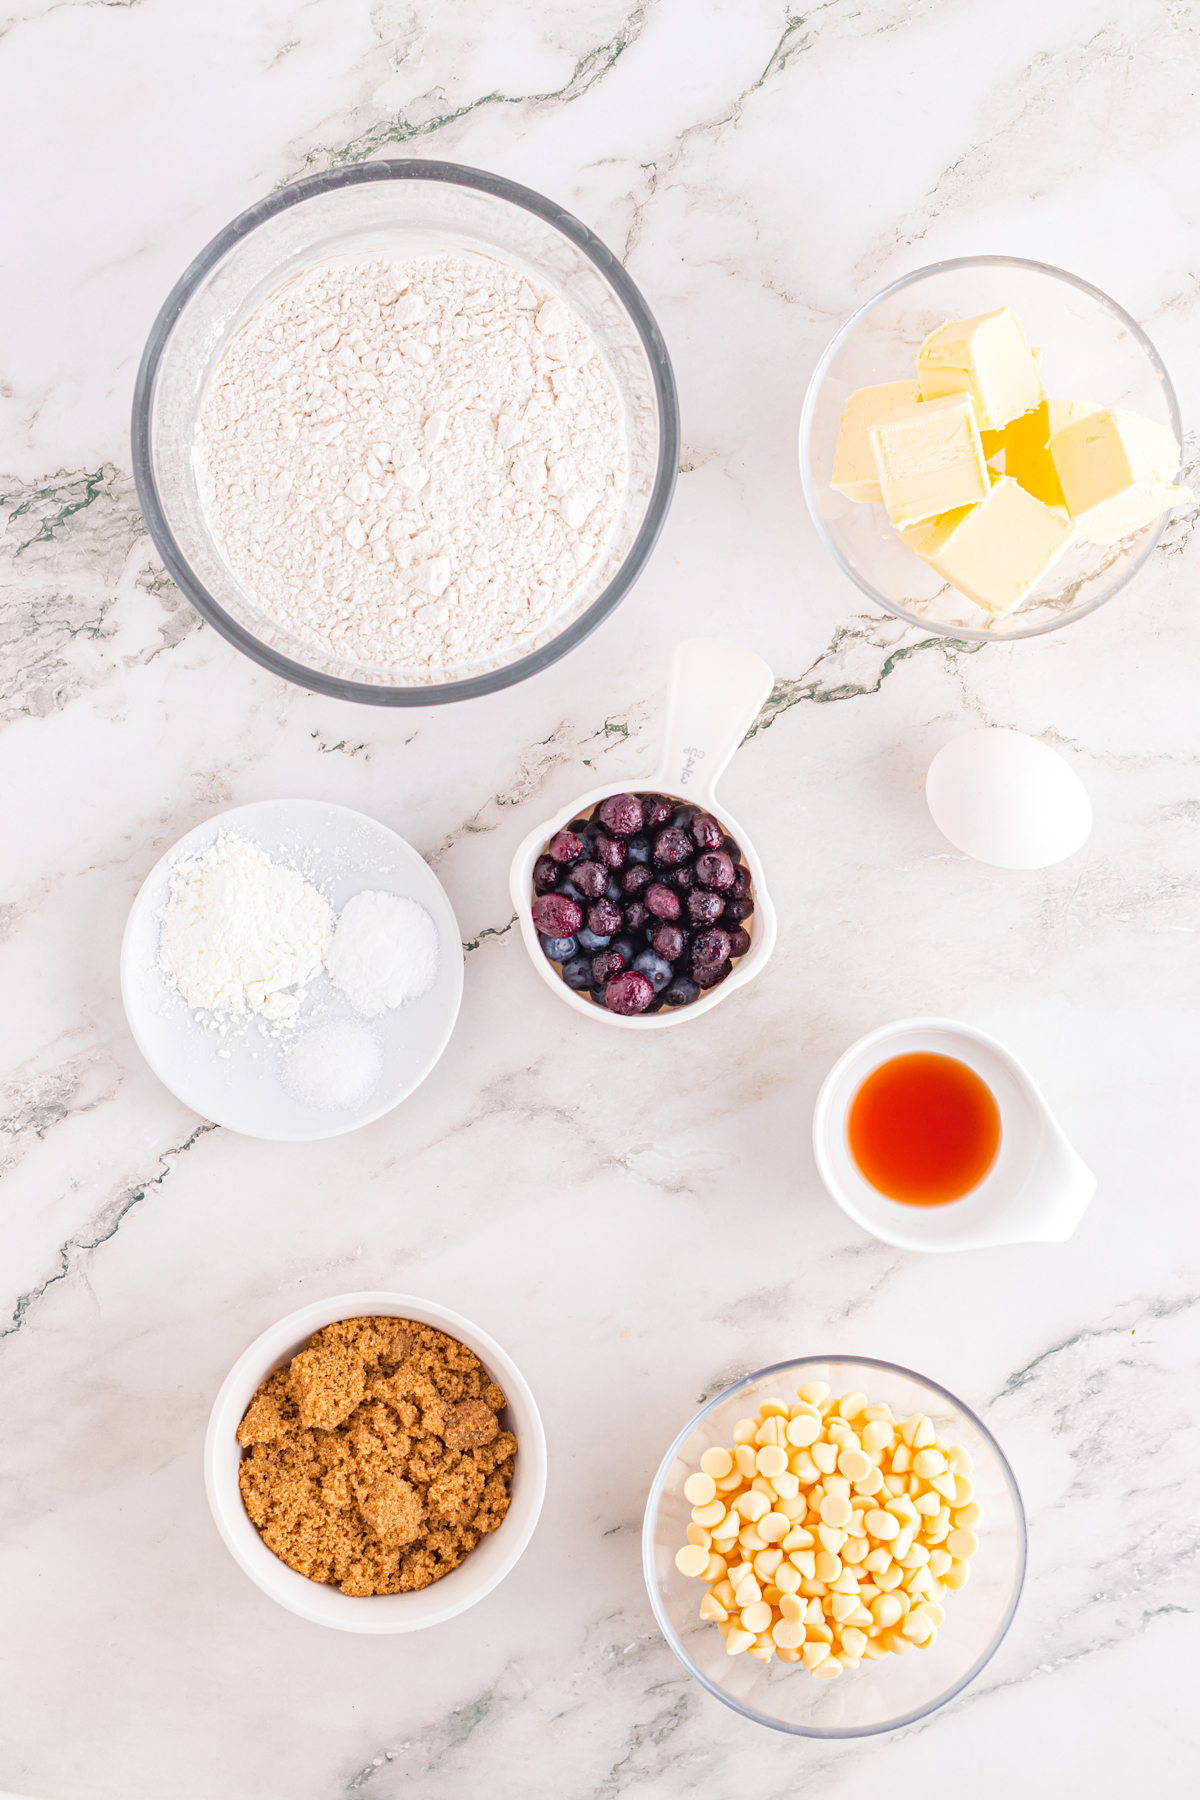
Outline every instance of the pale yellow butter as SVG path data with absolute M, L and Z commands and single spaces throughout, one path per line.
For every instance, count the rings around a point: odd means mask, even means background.
M 921 401 L 920 385 L 914 379 L 884 383 L 861 388 L 852 394 L 842 413 L 831 481 L 832 487 L 857 503 L 880 503 L 882 496 L 868 434 L 871 427 L 885 414 L 899 407 L 913 405 Z
M 1016 608 L 1074 539 L 1073 526 L 1062 510 L 1045 506 L 1009 477 L 1000 477 L 983 503 L 958 509 L 899 533 L 903 541 L 952 585 L 993 615 L 1004 616 Z
M 1069 425 L 1096 414 L 1108 410 L 1102 403 L 1078 400 L 1048 399 L 1046 403 L 1049 432 L 1051 436 L 1064 429 Z
M 884 505 L 898 530 L 943 512 L 982 500 L 989 491 L 989 474 L 970 397 L 957 393 L 939 399 L 897 408 L 885 414 L 867 430 Z
M 1094 544 L 1107 546 L 1155 521 L 1165 510 L 1191 498 L 1190 491 L 1170 485 L 1179 468 L 1180 450 L 1171 428 L 1125 410 L 1110 409 L 1079 418 L 1052 433 L 1049 448 L 1071 518 L 1079 535 Z
M 1040 404 L 1044 396 L 1035 358 L 1011 309 L 1006 307 L 964 320 L 947 322 L 926 338 L 916 358 L 921 391 L 926 401 L 950 394 L 965 393 L 973 399 L 979 429 L 999 432 L 1008 422 Z

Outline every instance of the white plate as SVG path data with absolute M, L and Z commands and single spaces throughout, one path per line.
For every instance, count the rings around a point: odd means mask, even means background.
M 193 1111 L 241 1134 L 277 1141 L 313 1140 L 345 1134 L 382 1116 L 411 1094 L 435 1066 L 453 1031 L 463 991 L 463 956 L 458 924 L 443 887 L 416 851 L 385 825 L 347 808 L 309 800 L 290 799 L 253 803 L 220 813 L 182 838 L 159 862 L 145 880 L 131 910 L 122 945 L 121 988 L 127 1018 L 138 1047 L 161 1082 Z M 426 908 L 437 925 L 441 952 L 439 972 L 433 987 L 421 997 L 368 1022 L 383 1044 L 383 1070 L 378 1086 L 358 1110 L 309 1110 L 290 1097 L 281 1083 L 283 1055 L 290 1038 L 263 1036 L 255 1020 L 238 1026 L 224 1039 L 201 1025 L 156 968 L 160 925 L 173 861 L 204 849 L 226 830 L 255 842 L 273 859 L 297 867 L 339 912 L 355 894 L 370 889 L 410 897 Z M 293 1040 L 314 1023 L 357 1016 L 323 973 L 308 984 Z

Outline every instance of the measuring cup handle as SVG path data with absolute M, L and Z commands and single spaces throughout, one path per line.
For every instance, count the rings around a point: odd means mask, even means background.
M 663 755 L 658 779 L 664 791 L 711 805 L 719 778 L 773 688 L 773 673 L 761 658 L 742 646 L 714 638 L 695 637 L 679 642 L 673 653 L 669 675 Z

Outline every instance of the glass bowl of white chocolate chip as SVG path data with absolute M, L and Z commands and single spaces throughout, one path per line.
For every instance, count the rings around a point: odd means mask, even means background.
M 1026 1522 L 1017 1483 L 1003 1453 L 985 1426 L 946 1390 L 902 1367 L 870 1358 L 800 1358 L 757 1371 L 711 1399 L 675 1439 L 652 1484 L 643 1529 L 644 1572 L 655 1616 L 675 1655 L 709 1692 L 758 1724 L 802 1736 L 844 1738 L 890 1731 L 924 1717 L 954 1697 L 980 1672 L 999 1646 L 1017 1609 L 1026 1563 Z
M 842 326 L 818 362 L 805 399 L 800 431 L 800 469 L 809 509 L 819 534 L 842 571 L 875 603 L 915 626 L 969 641 L 1038 636 L 1088 615 L 1114 596 L 1145 565 L 1171 518 L 1193 498 L 1179 482 L 1182 435 L 1177 399 L 1161 358 L 1139 325 L 1103 292 L 1065 271 L 1016 257 L 972 257 L 943 262 L 905 276 L 867 302 Z
M 669 355 L 649 308 L 616 257 L 582 223 L 542 196 L 487 172 L 429 160 L 356 164 L 291 183 L 248 209 L 204 248 L 173 289 L 152 329 L 138 374 L 133 411 L 133 463 L 143 515 L 168 571 L 193 606 L 236 647 L 272 672 L 325 695 L 383 705 L 420 705 L 471 698 L 533 675 L 575 646 L 618 605 L 646 563 L 669 507 L 680 456 L 678 408 Z

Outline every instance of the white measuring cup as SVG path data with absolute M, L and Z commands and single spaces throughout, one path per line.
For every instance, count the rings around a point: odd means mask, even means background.
M 668 684 L 663 753 L 657 770 L 646 778 L 629 778 L 595 788 L 532 830 L 519 847 L 511 865 L 510 892 L 524 942 L 534 966 L 553 993 L 576 1012 L 608 1026 L 642 1031 L 675 1025 L 707 1012 L 757 975 L 768 960 L 776 941 L 777 923 L 759 855 L 742 828 L 716 801 L 717 782 L 773 688 L 773 673 L 759 656 L 739 645 L 712 638 L 691 638 L 678 643 L 672 655 Z M 692 1005 L 621 1018 L 568 987 L 545 956 L 532 917 L 533 867 L 552 835 L 611 794 L 633 791 L 661 793 L 711 811 L 739 845 L 753 881 L 755 909 L 746 925 L 752 943 L 723 983 L 702 993 Z
M 921 1017 L 883 1026 L 854 1043 L 832 1067 L 818 1095 L 813 1120 L 814 1151 L 821 1178 L 832 1197 L 863 1228 L 892 1245 L 920 1251 L 950 1251 L 1021 1242 L 1062 1242 L 1072 1235 L 1096 1189 L 1097 1180 L 1070 1145 L 1025 1067 L 1000 1043 L 979 1029 L 951 1020 Z M 850 1106 L 861 1085 L 876 1068 L 895 1057 L 920 1052 L 950 1056 L 968 1065 L 990 1089 L 1000 1111 L 1001 1138 L 995 1161 L 981 1183 L 957 1200 L 927 1207 L 895 1201 L 877 1191 L 860 1172 L 850 1150 L 847 1123 Z

